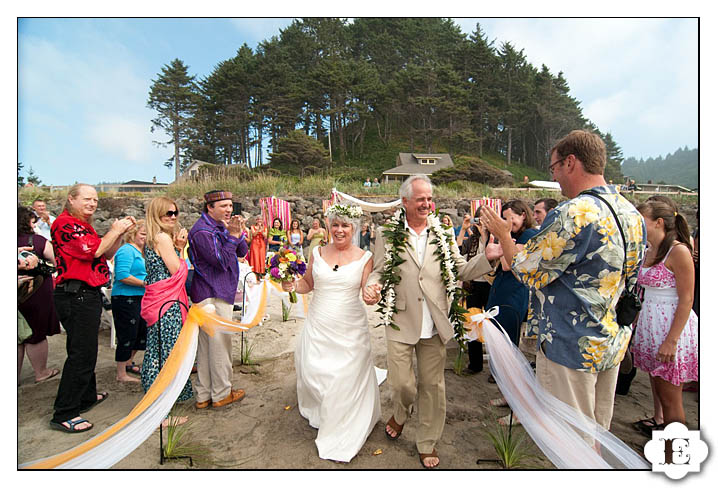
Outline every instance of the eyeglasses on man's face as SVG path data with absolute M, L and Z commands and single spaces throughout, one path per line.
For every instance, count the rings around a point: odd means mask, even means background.
M 554 167 L 565 160 L 567 157 L 567 156 L 565 157 L 560 159 L 549 165 L 549 170 L 552 175 L 553 175 L 554 171 Z

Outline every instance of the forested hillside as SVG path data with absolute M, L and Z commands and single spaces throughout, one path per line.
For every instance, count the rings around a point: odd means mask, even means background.
M 698 148 L 690 149 L 685 147 L 663 157 L 636 160 L 632 157 L 625 159 L 621 167 L 623 174 L 641 183 L 649 182 L 656 183 L 678 184 L 692 189 L 698 187 Z
M 233 58 L 219 62 L 210 75 L 197 80 L 179 58 L 165 65 L 152 84 L 147 105 L 158 113 L 152 125 L 170 136 L 166 142 L 176 149 L 167 166 L 176 165 L 176 173 L 193 158 L 219 164 L 241 164 L 253 169 L 265 163 L 267 150 L 275 153 L 279 140 L 298 128 L 331 149 L 331 159 L 323 164 L 355 167 L 391 165 L 396 157 L 395 145 L 399 140 L 402 152 L 445 152 L 468 156 L 499 155 L 503 165 L 516 164 L 545 173 L 549 159 L 548 150 L 562 134 L 576 128 L 599 129 L 583 116 L 578 100 L 569 95 L 569 84 L 561 72 L 553 74 L 548 66 L 535 67 L 527 61 L 522 48 L 505 41 L 496 47 L 479 26 L 467 37 L 452 20 L 433 18 L 359 18 L 352 21 L 313 18 L 298 20 L 257 46 L 256 51 L 243 44 Z M 620 179 L 621 149 L 608 132 L 602 135 L 610 152 L 606 179 Z

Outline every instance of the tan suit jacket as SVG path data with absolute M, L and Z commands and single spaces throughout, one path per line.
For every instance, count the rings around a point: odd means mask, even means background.
M 406 251 L 399 255 L 405 260 L 399 267 L 400 283 L 395 286 L 396 299 L 395 303 L 397 311 L 393 317 L 393 321 L 401 330 L 386 327 L 386 339 L 408 344 L 415 344 L 420 340 L 422 321 L 422 302 L 425 298 L 435 326 L 443 343 L 446 344 L 454 335 L 453 328 L 448 318 L 449 304 L 447 293 L 441 275 L 440 265 L 435 255 L 437 245 L 432 243 L 436 238 L 430 230 L 423 264 L 419 263 L 416 250 L 407 244 Z M 468 262 L 460 254 L 454 238 L 452 236 L 451 245 L 457 264 L 459 275 L 458 280 L 474 280 L 492 270 L 492 266 L 483 253 L 478 254 Z M 381 277 L 385 262 L 385 243 L 383 232 L 385 228 L 381 227 L 376 234 L 376 240 L 372 249 L 374 260 L 373 270 L 368 279 L 367 284 L 382 284 Z

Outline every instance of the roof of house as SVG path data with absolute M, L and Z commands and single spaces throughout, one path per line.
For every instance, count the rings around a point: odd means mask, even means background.
M 453 166 L 453 161 L 448 153 L 436 154 L 400 153 L 398 157 L 401 164 L 394 168 L 385 171 L 381 174 L 406 175 L 422 174 L 429 175 L 436 171 Z M 438 161 L 432 165 L 418 163 L 419 158 L 434 158 Z
M 130 180 L 130 181 L 125 182 L 121 185 L 143 185 L 141 186 L 148 185 L 168 185 L 167 183 L 163 183 L 157 182 L 156 183 L 149 181 Z

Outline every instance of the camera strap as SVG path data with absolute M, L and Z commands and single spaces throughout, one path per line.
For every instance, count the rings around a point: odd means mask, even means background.
M 604 198 L 598 193 L 590 189 L 588 190 L 582 191 L 579 195 L 585 194 L 594 196 L 605 203 L 608 207 L 615 220 L 621 236 L 623 244 L 624 250 L 624 257 L 622 269 L 624 275 L 625 287 L 626 292 L 629 292 L 629 288 L 627 272 L 626 268 L 627 254 L 627 242 L 619 219 L 616 213 L 613 208 L 605 198 Z M 635 290 L 635 284 L 634 286 L 634 292 Z

